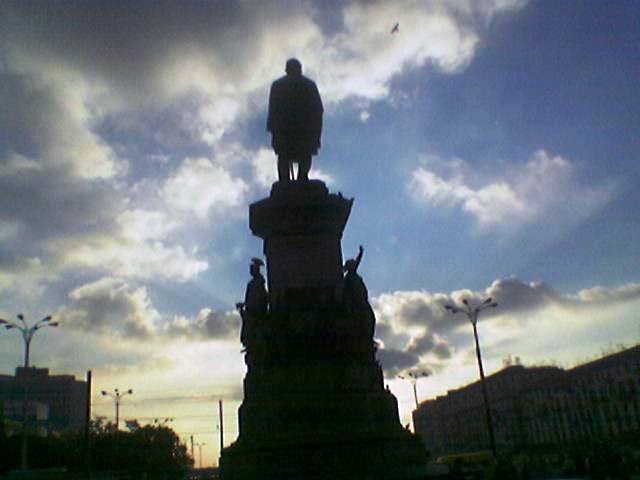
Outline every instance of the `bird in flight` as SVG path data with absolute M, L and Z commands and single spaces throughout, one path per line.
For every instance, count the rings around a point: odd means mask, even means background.
M 390 33 L 392 34 L 400 32 L 399 31 L 399 23 L 396 23 L 393 27 Z

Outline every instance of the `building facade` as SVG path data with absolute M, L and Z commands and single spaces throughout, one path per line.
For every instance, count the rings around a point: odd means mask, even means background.
M 0 375 L 0 402 L 3 406 L 3 412 L 6 423 L 10 425 L 22 421 L 23 411 L 26 410 L 26 419 L 32 428 L 37 427 L 38 431 L 54 432 L 75 431 L 81 430 L 86 425 L 86 409 L 88 394 L 87 382 L 77 380 L 71 375 L 49 375 L 48 368 L 18 367 L 14 376 L 6 375 Z
M 487 377 L 486 383 L 497 449 L 514 449 L 534 447 L 549 447 L 589 441 L 612 439 L 633 432 L 640 432 L 640 345 L 567 370 L 556 367 L 525 367 L 521 365 L 511 365 Z M 478 381 L 432 400 L 422 402 L 413 414 L 415 428 L 432 454 L 438 455 L 487 449 L 489 444 L 488 431 L 480 383 Z

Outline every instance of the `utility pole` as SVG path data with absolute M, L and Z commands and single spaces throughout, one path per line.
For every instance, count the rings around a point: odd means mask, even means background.
M 92 371 L 88 370 L 86 374 L 87 388 L 86 393 L 85 416 L 85 429 L 84 433 L 85 453 L 86 469 L 88 473 L 90 469 L 91 457 L 90 432 L 91 411 L 92 403 L 91 405 L 92 395 Z
M 194 462 L 194 466 L 195 466 L 195 462 L 194 447 L 194 439 L 193 435 L 190 436 L 191 452 L 191 456 Z
M 494 433 L 490 408 L 486 387 L 480 348 L 477 331 L 477 324 L 479 313 L 486 308 L 494 308 L 498 306 L 498 303 L 493 301 L 490 296 L 479 306 L 472 309 L 467 299 L 461 300 L 466 308 L 460 308 L 456 306 L 449 305 L 445 305 L 445 309 L 454 313 L 461 313 L 465 314 L 471 323 L 473 328 L 475 342 L 476 354 L 479 370 L 481 385 L 481 389 L 483 397 L 491 450 L 494 458 L 497 459 Z
M 219 401 L 219 413 L 220 435 L 220 453 L 222 456 L 222 452 L 224 445 L 224 435 L 223 430 L 224 432 L 223 423 L 223 404 L 221 398 Z

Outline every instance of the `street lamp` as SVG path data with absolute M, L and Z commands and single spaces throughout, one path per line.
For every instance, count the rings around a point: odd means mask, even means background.
M 417 391 L 417 383 L 419 378 L 423 378 L 429 376 L 431 372 L 423 371 L 418 373 L 410 372 L 406 375 L 410 378 L 403 376 L 398 374 L 398 378 L 405 380 L 407 380 L 412 384 L 416 409 L 417 409 L 419 405 Z
M 113 399 L 115 403 L 116 419 L 116 431 L 120 430 L 119 429 L 119 416 L 120 402 L 123 397 L 134 392 L 130 389 L 124 392 L 120 392 L 118 388 L 116 388 L 113 393 L 108 392 L 104 390 L 100 391 L 103 396 L 109 396 Z
M 56 327 L 60 324 L 57 322 L 53 322 L 50 315 L 45 317 L 30 327 L 29 327 L 24 318 L 23 314 L 18 314 L 17 317 L 20 323 L 8 321 L 0 318 L 0 325 L 4 325 L 7 330 L 16 329 L 21 332 L 24 342 L 25 349 L 24 358 L 24 367 L 29 368 L 29 362 L 30 344 L 34 334 L 38 330 L 45 327 Z
M 42 328 L 49 327 L 57 327 L 60 323 L 52 321 L 52 316 L 48 315 L 31 326 L 27 324 L 22 313 L 20 313 L 16 316 L 20 323 L 5 320 L 0 318 L 0 325 L 4 325 L 6 330 L 16 329 L 20 331 L 23 338 L 25 349 L 24 355 L 25 383 L 23 387 L 22 418 L 21 464 L 21 469 L 26 470 L 28 466 L 27 449 L 28 451 L 27 441 L 27 383 L 28 375 L 26 370 L 29 366 L 30 343 L 36 331 Z
M 199 453 L 199 463 L 201 469 L 203 467 L 202 462 L 202 447 L 206 445 L 206 443 L 202 442 L 196 442 L 195 445 L 196 446 L 198 447 Z
M 477 331 L 477 326 L 478 316 L 481 311 L 487 308 L 494 308 L 498 306 L 498 303 L 493 301 L 491 296 L 482 302 L 479 306 L 472 308 L 467 299 L 463 299 L 464 308 L 460 308 L 452 305 L 445 305 L 444 308 L 454 314 L 459 313 L 465 314 L 471 323 L 473 328 L 477 359 L 481 382 L 481 387 L 484 403 L 491 450 L 495 459 L 496 457 L 496 451 L 494 434 L 489 403 L 486 389 L 484 372 L 483 367 Z
M 174 418 L 172 418 L 168 417 L 168 418 L 161 419 L 159 418 L 155 418 L 153 421 L 153 425 L 164 427 L 167 427 L 169 423 L 174 421 Z

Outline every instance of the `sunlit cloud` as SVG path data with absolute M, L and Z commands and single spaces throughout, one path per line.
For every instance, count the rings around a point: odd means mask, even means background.
M 195 277 L 209 267 L 209 262 L 198 258 L 197 251 L 189 252 L 179 245 L 169 246 L 160 241 L 138 242 L 104 236 L 87 238 L 66 242 L 63 260 L 66 268 L 83 268 L 105 273 L 112 272 L 115 276 L 149 279 L 153 278 L 170 279 L 177 281 L 185 281 Z
M 480 230 L 486 231 L 498 228 L 512 229 L 544 219 L 559 224 L 573 224 L 578 223 L 596 212 L 611 200 L 615 190 L 612 184 L 589 185 L 581 181 L 572 162 L 558 155 L 552 156 L 544 150 L 539 150 L 532 155 L 526 163 L 508 168 L 499 174 L 491 176 L 473 170 L 467 163 L 459 159 L 447 163 L 433 157 L 426 159 L 426 166 L 417 167 L 412 173 L 409 185 L 409 191 L 416 202 L 432 208 L 459 208 L 473 218 Z
M 237 207 L 243 204 L 245 194 L 248 188 L 245 182 L 239 178 L 233 178 L 228 171 L 205 158 L 186 158 L 178 168 L 167 180 L 162 191 L 162 196 L 169 206 L 184 212 L 190 212 L 204 220 L 212 209 L 220 212 L 232 207 Z

